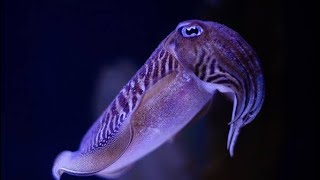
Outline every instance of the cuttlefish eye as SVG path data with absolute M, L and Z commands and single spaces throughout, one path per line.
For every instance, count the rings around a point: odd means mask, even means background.
M 201 27 L 197 25 L 192 25 L 194 26 L 185 26 L 180 28 L 180 33 L 181 33 L 183 37 L 193 37 L 201 35 L 203 31 L 202 27 Z

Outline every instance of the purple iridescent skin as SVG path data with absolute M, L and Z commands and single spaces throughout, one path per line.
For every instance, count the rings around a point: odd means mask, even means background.
M 264 98 L 264 81 L 260 63 L 254 51 L 239 34 L 225 26 L 214 22 L 195 20 L 181 22 L 162 42 L 146 62 L 123 88 L 117 96 L 88 131 L 84 137 L 78 150 L 74 152 L 66 151 L 59 154 L 54 163 L 53 174 L 56 179 L 60 179 L 62 173 L 77 175 L 97 175 L 108 178 L 116 177 L 120 175 L 133 163 L 154 150 L 167 141 L 186 126 L 211 101 L 214 94 L 218 91 L 226 94 L 234 103 L 232 116 L 227 143 L 227 147 L 232 157 L 235 144 L 241 128 L 253 120 L 261 108 Z

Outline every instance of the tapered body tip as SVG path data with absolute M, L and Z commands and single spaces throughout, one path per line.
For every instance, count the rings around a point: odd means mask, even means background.
M 55 180 L 59 180 L 61 176 L 64 172 L 64 169 L 63 171 L 65 164 L 66 166 L 66 163 L 70 158 L 72 154 L 72 152 L 68 151 L 64 151 L 60 153 L 55 160 L 54 165 L 52 171 L 53 176 Z

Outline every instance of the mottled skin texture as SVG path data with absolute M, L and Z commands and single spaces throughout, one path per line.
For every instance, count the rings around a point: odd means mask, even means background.
M 161 145 L 177 133 L 204 109 L 211 100 L 215 92 L 219 91 L 229 96 L 234 104 L 227 145 L 231 155 L 233 155 L 234 146 L 241 128 L 253 120 L 261 108 L 264 97 L 264 84 L 262 72 L 258 58 L 252 48 L 243 40 L 241 36 L 232 30 L 218 23 L 195 20 L 189 20 L 179 24 L 176 29 L 165 38 L 146 62 L 129 82 L 123 88 L 114 100 L 87 132 L 82 141 L 79 150 L 74 152 L 64 151 L 56 158 L 53 169 L 54 178 L 59 179 L 63 172 L 76 175 L 90 175 L 94 174 L 104 177 L 115 177 L 121 174 L 129 166 Z

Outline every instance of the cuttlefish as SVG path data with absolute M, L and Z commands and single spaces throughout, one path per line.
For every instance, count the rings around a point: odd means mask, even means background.
M 63 173 L 81 176 L 96 175 L 107 178 L 115 178 L 119 176 L 134 163 L 169 140 L 185 127 L 192 119 L 202 117 L 198 114 L 203 114 L 210 104 L 215 103 L 213 97 L 216 92 L 224 93 L 233 102 L 233 106 L 228 137 L 226 144 L 231 156 L 233 156 L 235 144 L 241 128 L 252 121 L 260 110 L 263 103 L 265 90 L 261 65 L 257 56 L 253 49 L 238 33 L 223 25 L 215 22 L 195 20 L 189 20 L 180 23 L 159 45 L 144 64 L 124 87 L 87 132 L 83 138 L 78 150 L 74 152 L 68 151 L 61 152 L 55 160 L 52 172 L 55 179 L 59 179 Z

